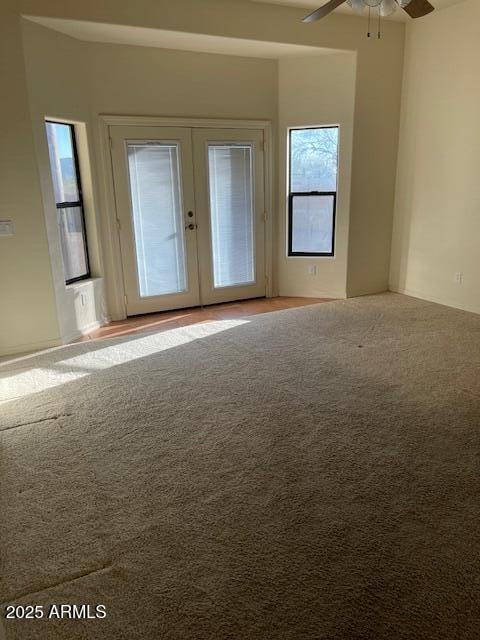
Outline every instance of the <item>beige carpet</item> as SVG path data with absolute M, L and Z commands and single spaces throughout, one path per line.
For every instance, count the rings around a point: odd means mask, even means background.
M 477 640 L 480 636 L 480 317 L 392 293 L 256 316 L 245 321 L 225 321 L 154 334 L 72 346 L 0 366 L 1 414 L 1 603 L 50 605 L 54 603 L 106 604 L 106 620 L 4 622 L 8 640 L 139 640 Z

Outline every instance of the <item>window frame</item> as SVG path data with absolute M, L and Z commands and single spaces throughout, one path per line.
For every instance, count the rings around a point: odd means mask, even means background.
M 288 227 L 287 234 L 288 239 L 287 250 L 287 257 L 335 257 L 336 216 L 337 210 L 338 179 L 339 153 L 340 125 L 323 125 L 319 126 L 289 127 L 288 131 L 288 151 L 287 155 L 288 189 L 288 218 L 287 223 Z M 292 131 L 300 131 L 309 130 L 311 129 L 337 129 L 338 133 L 337 141 L 337 182 L 335 191 L 292 191 Z M 293 205 L 295 197 L 308 197 L 311 196 L 322 196 L 333 197 L 332 225 L 331 252 L 303 252 L 293 251 Z
M 68 201 L 57 203 L 55 198 L 56 211 L 71 208 L 76 208 L 80 210 L 82 224 L 86 266 L 86 272 L 80 276 L 68 279 L 65 278 L 65 285 L 70 285 L 74 283 L 90 279 L 91 275 L 90 262 L 88 246 L 88 242 L 83 195 L 79 161 L 76 137 L 75 124 L 59 120 L 46 119 L 45 124 L 68 126 L 70 131 L 70 136 L 72 144 L 73 157 L 78 195 L 78 200 L 74 201 Z

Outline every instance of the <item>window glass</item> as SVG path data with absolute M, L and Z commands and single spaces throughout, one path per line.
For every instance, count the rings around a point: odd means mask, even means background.
M 291 192 L 326 191 L 336 191 L 337 181 L 338 127 L 333 127 L 327 128 L 310 128 L 291 131 Z
M 51 168 L 55 197 L 57 203 L 68 202 L 77 202 L 79 199 L 79 193 L 74 150 L 72 136 L 72 127 L 69 125 L 59 123 L 47 122 L 47 134 Z
M 292 252 L 297 253 L 323 253 L 327 254 L 332 252 L 333 229 L 334 219 L 334 196 L 294 196 L 292 206 L 293 211 L 292 222 Z
M 59 210 L 59 220 L 60 236 L 66 281 L 72 281 L 80 279 L 84 274 L 88 272 L 88 265 L 85 242 L 84 241 L 85 234 L 82 211 L 80 207 L 70 207 Z

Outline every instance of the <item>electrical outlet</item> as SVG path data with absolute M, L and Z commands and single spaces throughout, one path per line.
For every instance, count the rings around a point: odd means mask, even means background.
M 0 220 L 0 236 L 6 236 L 4 237 L 13 236 L 14 234 L 14 230 L 13 221 L 11 220 Z
M 316 276 L 317 274 L 317 265 L 309 265 L 308 268 L 308 272 L 310 276 Z
M 461 285 L 463 284 L 464 276 L 463 272 L 456 272 L 454 275 L 454 281 L 457 285 Z

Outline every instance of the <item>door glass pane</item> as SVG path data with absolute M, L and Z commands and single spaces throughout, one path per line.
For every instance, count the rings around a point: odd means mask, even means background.
M 60 240 L 64 266 L 65 277 L 66 281 L 77 279 L 88 273 L 88 264 L 86 252 L 85 232 L 83 220 L 83 215 L 81 207 L 57 208 L 58 219 L 60 231 Z
M 255 279 L 254 264 L 254 233 L 253 174 L 252 145 L 213 145 L 208 146 L 209 170 L 210 210 L 214 287 L 216 288 L 253 283 Z
M 163 143 L 127 143 L 128 160 L 138 278 L 140 297 L 157 296 L 187 291 L 182 204 L 180 185 L 179 149 L 177 144 Z
M 317 128 L 295 129 L 291 130 L 290 149 L 291 192 L 331 191 L 335 191 L 337 186 L 338 140 L 338 127 Z
M 300 196 L 293 196 L 292 211 L 292 252 L 315 254 L 319 253 L 330 254 L 333 250 L 334 215 L 334 195 L 312 195 Z

